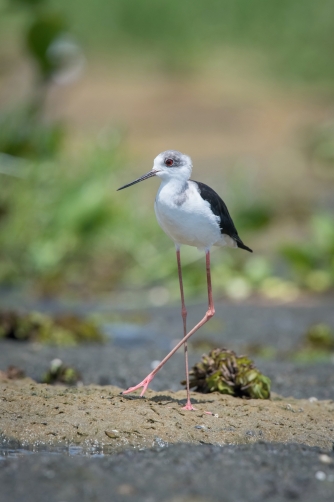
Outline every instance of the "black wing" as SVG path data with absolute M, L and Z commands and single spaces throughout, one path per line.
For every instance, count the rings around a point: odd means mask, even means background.
M 217 193 L 211 188 L 205 184 L 200 182 L 194 181 L 198 186 L 200 193 L 201 197 L 205 200 L 209 202 L 211 209 L 214 214 L 220 218 L 220 223 L 221 233 L 229 235 L 236 243 L 238 247 L 246 250 L 252 253 L 252 250 L 243 243 L 239 236 L 232 219 L 230 215 L 226 205 Z

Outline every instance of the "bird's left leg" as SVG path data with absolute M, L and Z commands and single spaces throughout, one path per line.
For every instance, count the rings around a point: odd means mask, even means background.
M 187 333 L 186 324 L 187 312 L 184 299 L 184 295 L 182 274 L 180 253 L 180 249 L 177 245 L 176 250 L 177 259 L 179 282 L 180 287 L 181 305 L 181 313 L 183 321 L 183 336 L 186 337 Z M 191 403 L 190 396 L 189 374 L 188 353 L 188 348 L 187 341 L 185 341 L 184 346 L 185 365 L 186 377 L 187 404 L 183 408 L 191 411 L 195 409 Z
M 207 322 L 214 316 L 215 312 L 212 295 L 211 279 L 210 260 L 210 252 L 208 249 L 206 252 L 206 269 L 207 277 L 208 299 L 208 309 L 205 315 L 201 321 L 185 336 L 183 338 L 170 352 L 148 376 L 141 382 L 137 385 L 126 390 L 121 393 L 123 394 L 127 394 L 136 390 L 140 388 L 144 388 L 139 396 L 143 396 L 149 384 L 153 379 L 156 374 L 177 350 L 202 326 Z

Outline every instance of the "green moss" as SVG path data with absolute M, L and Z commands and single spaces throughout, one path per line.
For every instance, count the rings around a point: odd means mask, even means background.
M 103 343 L 105 340 L 104 336 L 95 323 L 89 320 L 85 320 L 73 315 L 69 315 L 54 317 L 37 312 L 33 312 L 26 314 L 21 314 L 11 311 L 0 312 L 0 338 L 5 338 L 20 341 L 32 341 L 47 344 L 62 346 L 74 346 L 83 343 Z
M 313 349 L 333 351 L 334 349 L 334 335 L 333 331 L 329 326 L 324 323 L 320 323 L 311 327 L 306 334 L 306 345 Z
M 334 352 L 334 333 L 330 326 L 324 323 L 318 323 L 318 324 L 311 326 L 305 334 L 300 344 L 288 357 L 294 361 L 305 363 L 311 363 L 329 360 Z
M 290 355 L 289 360 L 300 363 L 311 363 L 309 364 L 320 362 L 325 362 L 330 360 L 330 352 L 323 350 L 317 350 L 309 348 L 303 348 L 294 352 Z
M 270 390 L 271 382 L 269 378 L 261 374 L 252 361 L 247 356 L 238 356 L 232 351 L 217 348 L 211 351 L 208 355 L 204 354 L 201 361 L 195 365 L 189 373 L 190 377 L 190 387 L 195 389 L 195 391 L 205 393 L 213 392 L 217 391 L 223 394 L 228 394 L 237 397 L 245 397 L 255 399 L 268 399 L 270 396 Z

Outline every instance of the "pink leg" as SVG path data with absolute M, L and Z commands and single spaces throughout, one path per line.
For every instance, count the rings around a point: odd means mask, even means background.
M 181 313 L 183 321 L 183 335 L 185 338 L 187 334 L 186 323 L 187 315 L 187 311 L 185 306 L 184 295 L 182 274 L 180 253 L 180 249 L 178 247 L 176 251 L 177 258 L 178 272 L 180 289 L 181 301 L 182 308 Z M 187 402 L 183 409 L 190 410 L 196 410 L 191 403 L 190 397 L 189 376 L 188 351 L 187 341 L 185 341 L 184 344 L 185 368 L 186 372 L 186 382 L 187 398 Z
M 121 393 L 123 394 L 127 394 L 132 392 L 140 388 L 144 388 L 139 396 L 143 396 L 149 384 L 153 379 L 156 374 L 172 356 L 194 333 L 214 316 L 215 312 L 212 296 L 211 278 L 210 265 L 210 251 L 206 251 L 206 270 L 207 276 L 208 298 L 208 309 L 204 317 L 170 352 L 150 374 L 141 382 L 137 385 L 126 390 Z

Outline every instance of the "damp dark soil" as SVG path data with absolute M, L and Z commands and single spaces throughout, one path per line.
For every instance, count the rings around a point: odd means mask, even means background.
M 334 454 L 323 454 L 320 449 L 294 444 L 257 443 L 253 445 L 229 445 L 223 446 L 178 444 L 163 448 L 157 447 L 143 451 L 128 451 L 102 458 L 74 457 L 36 454 L 23 456 L 19 462 L 8 459 L 0 463 L 1 500 L 8 502 L 57 502 L 126 501 L 152 502 L 156 501 L 181 502 L 199 502 L 210 501 L 239 502 L 243 501 L 256 502 L 265 501 L 280 502 L 294 500 L 305 502 L 330 502 L 334 498 Z

